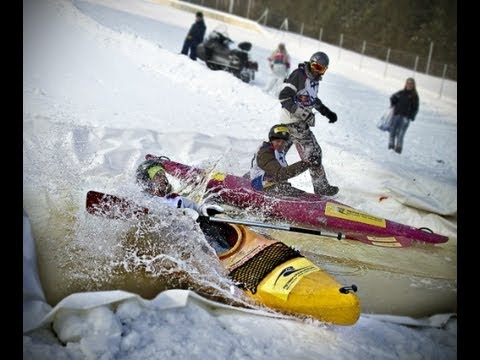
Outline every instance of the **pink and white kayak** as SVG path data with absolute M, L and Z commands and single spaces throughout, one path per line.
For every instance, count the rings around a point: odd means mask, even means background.
M 437 244 L 448 242 L 448 237 L 435 233 L 427 228 L 417 228 L 399 223 L 363 212 L 326 197 L 310 193 L 306 193 L 300 197 L 278 196 L 271 196 L 252 188 L 249 179 L 225 173 L 209 171 L 176 162 L 164 157 L 158 157 L 150 154 L 145 156 L 146 159 L 160 159 L 167 173 L 183 182 L 199 184 L 204 182 L 208 190 L 217 194 L 220 201 L 226 204 L 255 212 L 259 212 L 263 215 L 298 225 L 335 232 L 342 232 L 347 240 L 354 240 L 371 245 L 387 247 L 402 247 L 409 246 L 414 242 Z

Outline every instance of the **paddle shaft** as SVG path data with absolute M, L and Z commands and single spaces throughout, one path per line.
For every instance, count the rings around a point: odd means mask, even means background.
M 269 224 L 247 220 L 237 220 L 233 219 L 221 218 L 208 217 L 208 221 L 212 222 L 225 223 L 231 223 L 252 226 L 260 227 L 279 230 L 295 232 L 315 235 L 329 237 L 337 238 L 338 240 L 345 239 L 345 236 L 341 233 L 323 232 L 319 230 L 315 230 L 297 227 L 286 225 L 279 225 Z
M 119 218 L 121 213 L 124 217 L 129 217 L 148 214 L 149 210 L 123 198 L 114 195 L 93 191 L 88 191 L 86 198 L 86 208 L 88 212 L 92 214 L 101 215 L 112 218 Z M 331 233 L 323 232 L 319 230 L 315 230 L 284 225 L 279 225 L 269 224 L 247 220 L 239 220 L 223 218 L 203 217 L 210 222 L 225 223 L 230 223 L 267 228 L 315 235 L 335 238 L 340 239 L 345 239 L 345 236 L 341 233 Z

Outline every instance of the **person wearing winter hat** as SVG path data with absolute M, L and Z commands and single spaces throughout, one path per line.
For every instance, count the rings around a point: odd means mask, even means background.
M 329 67 L 329 59 L 326 53 L 320 51 L 313 54 L 309 60 L 299 64 L 297 68 L 290 74 L 279 94 L 279 99 L 282 107 L 280 118 L 280 123 L 284 124 L 289 130 L 290 134 L 290 142 L 285 149 L 288 151 L 291 144 L 295 144 L 301 160 L 309 159 L 312 165 L 309 169 L 315 194 L 328 196 L 332 196 L 338 193 L 339 187 L 330 185 L 327 179 L 322 162 L 322 150 L 310 128 L 315 126 L 315 115 L 313 112 L 314 108 L 322 115 L 328 118 L 330 124 L 337 122 L 337 115 L 326 106 L 322 102 L 318 97 L 319 83 Z

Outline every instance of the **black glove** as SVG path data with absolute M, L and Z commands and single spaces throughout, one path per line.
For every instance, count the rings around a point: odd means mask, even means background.
M 317 107 L 315 107 L 320 113 L 322 115 L 328 118 L 329 119 L 329 123 L 333 123 L 337 121 L 337 115 L 325 106 L 319 99 L 315 99 L 315 104 L 322 104 Z
M 335 113 L 331 111 L 329 111 L 329 113 L 325 116 L 329 119 L 329 123 L 335 123 L 337 121 L 337 117 L 336 113 Z

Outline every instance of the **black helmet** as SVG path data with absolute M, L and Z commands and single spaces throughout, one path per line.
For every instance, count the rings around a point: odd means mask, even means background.
M 271 141 L 275 139 L 281 139 L 289 142 L 290 134 L 287 126 L 282 124 L 277 124 L 272 127 L 269 132 L 269 140 Z
M 165 174 L 165 171 L 161 161 L 153 159 L 145 161 L 138 166 L 136 172 L 136 176 L 137 182 L 147 190 L 153 190 L 153 185 L 151 180 L 159 173 L 163 174 L 165 187 L 162 192 L 168 193 L 171 191 L 171 187 Z M 158 182 L 156 186 L 158 189 Z
M 329 65 L 329 57 L 323 52 L 317 52 L 313 54 L 310 59 L 310 62 L 315 62 L 324 66 L 324 67 L 328 67 Z
M 319 80 L 328 68 L 329 64 L 329 59 L 327 55 L 323 52 L 316 52 L 311 56 L 309 62 L 307 67 L 306 65 L 306 72 L 308 77 L 310 78 Z

